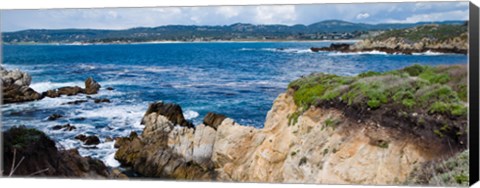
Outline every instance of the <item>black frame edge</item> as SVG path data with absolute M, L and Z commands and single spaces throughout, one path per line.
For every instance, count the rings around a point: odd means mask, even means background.
M 470 150 L 469 155 L 470 165 L 469 170 L 470 174 L 469 177 L 470 185 L 475 184 L 479 179 L 479 165 L 479 135 L 479 98 L 479 8 L 474 4 L 470 1 L 469 12 L 469 148 Z

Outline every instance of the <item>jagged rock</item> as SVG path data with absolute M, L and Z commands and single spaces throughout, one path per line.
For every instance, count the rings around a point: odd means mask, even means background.
M 76 127 L 72 125 L 68 124 L 64 124 L 66 125 L 57 125 L 51 128 L 54 130 L 59 130 L 63 129 L 65 131 L 71 131 L 76 129 Z
M 159 102 L 157 102 L 150 104 L 150 105 L 144 116 L 144 118 L 150 114 L 153 113 L 164 116 L 165 117 L 171 122 L 175 125 L 185 126 L 186 127 L 193 128 L 194 126 L 192 123 L 184 119 L 183 112 L 180 106 L 176 104 Z M 146 124 L 143 118 L 142 120 L 142 124 Z
M 198 125 L 195 129 L 177 125 L 169 118 L 156 112 L 167 108 L 162 104 L 150 107 L 143 119 L 145 127 L 140 137 L 134 132 L 127 138 L 116 138 L 117 151 L 115 158 L 124 165 L 132 167 L 134 171 L 149 177 L 160 177 L 176 179 L 214 180 L 219 181 L 307 183 L 352 184 L 401 184 L 417 164 L 447 156 L 448 143 L 432 146 L 431 142 L 440 143 L 437 139 L 430 137 L 421 138 L 414 132 L 400 132 L 395 128 L 372 126 L 368 119 L 360 122 L 338 109 L 311 107 L 299 115 L 298 120 L 292 125 L 289 117 L 299 110 L 293 99 L 293 89 L 277 97 L 267 115 L 264 128 L 260 129 L 240 125 L 228 118 L 223 119 L 216 129 L 205 125 Z M 206 123 L 213 124 L 217 118 L 207 118 Z M 338 123 L 334 126 L 324 123 L 334 120 Z M 444 156 L 438 154 L 444 152 Z
M 85 145 L 98 145 L 100 143 L 100 139 L 96 136 L 87 136 L 82 134 L 75 136 L 75 139 L 82 141 L 84 144 Z
M 111 174 L 110 170 L 99 160 L 88 157 L 81 157 L 77 150 L 57 150 L 55 143 L 42 132 L 34 129 L 29 129 L 22 126 L 18 127 L 14 127 L 3 133 L 4 144 L 3 157 L 5 167 L 2 175 L 6 175 L 10 174 L 10 170 L 13 163 L 18 166 L 13 173 L 13 176 L 17 176 L 22 177 L 29 176 L 72 177 L 95 178 L 115 178 Z M 23 158 L 22 162 L 20 163 L 21 158 Z
M 31 80 L 31 76 L 24 72 L 17 70 L 9 71 L 0 66 L 0 75 L 1 77 L 0 82 L 2 86 L 3 96 L 3 104 L 22 102 L 30 101 L 39 100 L 43 98 L 43 96 L 29 87 Z
M 227 118 L 227 117 L 223 115 L 210 112 L 204 117 L 203 124 L 204 122 L 204 124 L 213 128 L 214 128 L 216 131 L 218 127 L 223 121 L 223 120 Z
M 174 104 L 154 103 L 149 108 L 143 119 L 145 127 L 141 137 L 134 132 L 131 133 L 129 137 L 116 139 L 115 145 L 118 149 L 115 155 L 115 159 L 126 165 L 132 166 L 135 171 L 147 177 L 166 177 L 188 179 L 195 179 L 210 180 L 214 177 L 213 164 L 210 159 L 212 153 L 215 136 L 215 130 L 209 126 L 199 125 L 194 130 L 193 126 L 182 126 L 181 123 L 175 123 L 171 121 L 184 122 L 183 116 L 179 116 L 182 111 L 180 107 Z M 167 111 L 172 109 L 172 113 Z
M 112 102 L 108 99 L 104 98 L 99 98 L 101 99 L 94 99 L 94 102 L 97 103 L 108 103 Z
M 97 94 L 98 90 L 101 88 L 100 84 L 99 84 L 91 77 L 90 77 L 85 80 L 85 93 L 88 94 Z
M 47 120 L 52 121 L 53 121 L 62 117 L 64 116 L 60 114 L 54 114 L 50 115 L 47 119 Z

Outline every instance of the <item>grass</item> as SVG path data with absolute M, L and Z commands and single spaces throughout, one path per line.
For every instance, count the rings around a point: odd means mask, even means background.
M 392 104 L 400 106 L 411 112 L 426 109 L 429 113 L 456 116 L 466 116 L 467 112 L 467 108 L 465 104 L 467 101 L 467 77 L 466 79 L 467 71 L 466 66 L 459 65 L 449 66 L 433 66 L 412 65 L 399 70 L 391 71 L 383 73 L 378 73 L 370 71 L 352 77 L 327 74 L 320 73 L 307 76 L 294 81 L 289 84 L 289 88 L 294 90 L 293 96 L 295 103 L 300 109 L 298 113 L 290 116 L 290 123 L 296 124 L 296 118 L 311 105 L 316 105 L 327 102 L 338 102 L 363 108 L 378 109 L 387 104 Z
M 469 186 L 469 152 L 470 151 L 466 150 L 450 158 L 442 161 L 438 161 L 425 164 L 417 167 L 417 169 L 413 170 L 405 184 L 414 184 L 442 186 Z
M 414 41 L 419 41 L 425 38 L 431 39 L 439 41 L 444 41 L 456 37 L 460 36 L 462 39 L 466 40 L 466 34 L 469 28 L 465 25 L 423 25 L 425 26 L 420 26 L 408 29 L 401 29 L 388 31 L 377 36 L 372 40 L 385 40 L 392 37 L 401 38 L 405 40 Z

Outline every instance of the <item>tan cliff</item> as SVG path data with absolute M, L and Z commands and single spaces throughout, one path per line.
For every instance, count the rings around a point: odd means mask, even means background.
M 362 121 L 347 117 L 341 111 L 332 108 L 328 109 L 311 107 L 298 117 L 298 121 L 292 123 L 290 117 L 297 109 L 292 96 L 292 90 L 277 97 L 267 115 L 264 128 L 260 129 L 240 125 L 228 118 L 224 119 L 220 125 L 200 125 L 195 128 L 175 125 L 171 122 L 171 114 L 161 115 L 155 112 L 147 113 L 144 118 L 145 128 L 140 137 L 133 133 L 129 138 L 116 139 L 118 148 L 115 158 L 125 165 L 132 166 L 135 171 L 147 177 L 152 177 L 199 180 L 254 182 L 268 182 L 350 184 L 400 184 L 405 181 L 416 165 L 443 157 L 439 154 L 440 148 L 430 147 L 428 143 L 423 143 L 417 137 L 399 133 L 397 129 L 385 127 L 374 122 Z

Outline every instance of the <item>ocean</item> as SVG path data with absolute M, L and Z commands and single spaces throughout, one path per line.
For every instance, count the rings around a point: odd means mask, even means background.
M 132 130 L 141 133 L 143 126 L 139 123 L 149 104 L 158 101 L 172 102 L 181 105 L 186 118 L 198 125 L 209 111 L 226 115 L 242 125 L 261 128 L 274 99 L 281 93 L 286 91 L 288 83 L 304 75 L 316 72 L 321 72 L 342 75 L 354 75 L 367 71 L 375 71 L 382 72 L 397 69 L 414 64 L 436 65 L 447 64 L 467 64 L 467 55 L 427 53 L 408 55 L 390 55 L 380 52 L 350 53 L 324 52 L 311 52 L 308 48 L 329 46 L 331 42 L 256 42 L 210 43 L 199 43 L 118 44 L 86 45 L 3 45 L 2 65 L 9 70 L 19 69 L 32 75 L 32 88 L 39 92 L 66 86 L 84 86 L 84 80 L 91 75 L 102 87 L 98 94 L 91 97 L 111 99 L 111 103 L 97 103 L 90 102 L 74 105 L 67 105 L 62 103 L 85 99 L 86 95 L 66 96 L 58 98 L 46 98 L 39 101 L 2 105 L 2 122 L 3 130 L 16 125 L 23 125 L 36 128 L 43 131 L 58 143 L 59 148 L 78 148 L 81 155 L 101 159 L 109 166 L 115 167 L 120 164 L 113 158 L 115 151 L 112 142 L 104 142 L 107 137 L 111 138 L 129 135 Z M 73 138 L 79 134 L 98 135 L 102 143 L 94 147 L 88 147 Z M 77 129 L 72 131 L 52 130 L 53 125 L 73 124 Z M 65 116 L 54 121 L 48 121 L 47 117 L 55 113 Z M 110 86 L 115 90 L 105 90 Z

